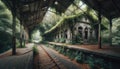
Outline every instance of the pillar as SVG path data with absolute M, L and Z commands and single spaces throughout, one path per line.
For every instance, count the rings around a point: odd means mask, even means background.
M 24 30 L 23 35 L 23 42 L 24 48 L 26 45 L 25 46 L 26 43 L 26 34 Z
M 88 40 L 90 40 L 90 36 L 91 36 L 90 32 L 90 28 L 88 26 Z
M 111 18 L 109 19 L 110 25 L 110 29 L 109 32 L 110 30 L 109 36 L 110 42 L 110 46 L 112 46 L 112 19 Z
M 14 15 L 13 18 L 12 31 L 13 35 L 12 40 L 12 45 L 13 43 L 12 48 L 12 55 L 15 55 L 16 53 L 16 36 L 15 35 L 16 31 L 15 26 L 16 28 L 16 17 Z
M 101 49 L 102 48 L 101 43 L 101 18 L 102 20 L 101 15 L 101 9 L 98 14 L 99 23 L 98 26 L 98 48 Z
M 20 24 L 20 46 L 22 48 L 22 39 L 24 39 L 22 37 L 23 36 L 22 23 Z M 21 21 L 22 22 L 22 21 Z
M 23 41 L 26 41 L 28 43 L 31 38 L 31 34 L 32 34 L 30 30 L 26 27 L 24 27 L 23 30 Z
M 13 19 L 11 20 L 13 21 L 12 26 L 12 55 L 16 55 L 16 6 L 15 8 L 16 1 L 12 1 L 13 6 L 11 10 L 12 10 Z
M 84 42 L 84 40 L 85 32 L 84 34 L 85 27 L 82 27 L 82 38 Z

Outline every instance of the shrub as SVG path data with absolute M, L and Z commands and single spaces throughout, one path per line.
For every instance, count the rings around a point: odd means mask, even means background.
M 113 38 L 112 39 L 113 44 L 120 45 L 120 37 L 116 36 Z
M 76 56 L 76 51 L 75 50 L 71 50 L 70 59 L 73 60 Z
M 10 49 L 12 45 L 12 39 L 11 41 L 12 37 L 9 33 L 2 31 L 0 31 L 0 53 L 4 52 Z
M 88 59 L 88 63 L 90 67 L 90 69 L 96 69 L 95 64 L 94 60 L 95 62 L 93 55 L 90 55 Z
M 105 63 L 105 60 L 100 58 L 96 58 L 92 55 L 91 54 L 88 58 L 88 60 L 87 60 L 90 67 L 90 69 L 111 69 L 112 68 L 111 65 L 112 67 L 111 63 L 106 61 Z
M 64 43 L 65 43 L 66 38 L 65 40 L 65 38 L 61 38 L 60 37 L 59 42 Z
M 32 50 L 33 48 L 33 54 L 35 55 L 39 54 L 38 50 L 36 46 L 33 46 Z
M 75 58 L 75 60 L 79 63 L 83 63 L 84 61 L 84 56 L 82 52 L 80 52 Z
M 103 37 L 102 39 L 102 43 L 109 43 L 110 42 L 108 37 Z

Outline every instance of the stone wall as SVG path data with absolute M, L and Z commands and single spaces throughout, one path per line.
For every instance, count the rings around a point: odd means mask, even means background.
M 70 25 L 72 25 L 72 22 L 67 23 L 67 22 L 62 24 L 53 31 L 51 32 L 53 40 L 56 42 L 70 43 L 74 41 L 77 41 L 78 44 L 81 40 L 83 43 L 89 43 L 89 40 L 95 39 L 96 37 L 94 28 L 91 27 L 90 22 L 88 19 L 84 18 L 79 21 L 75 21 L 77 22 L 75 23 L 74 24 L 71 28 Z M 78 41 L 78 36 L 80 38 Z

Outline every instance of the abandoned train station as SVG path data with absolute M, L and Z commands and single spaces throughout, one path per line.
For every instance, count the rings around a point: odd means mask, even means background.
M 0 69 L 120 69 L 120 1 L 118 0 L 0 0 Z

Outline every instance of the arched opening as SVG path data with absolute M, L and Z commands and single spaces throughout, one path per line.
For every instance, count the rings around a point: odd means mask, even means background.
M 61 38 L 63 38 L 63 34 L 62 36 L 63 32 L 61 32 Z
M 84 31 L 85 35 L 84 38 L 87 39 L 88 39 L 88 28 L 86 27 Z
M 93 34 L 92 36 L 93 31 L 94 30 L 90 29 L 90 39 L 92 39 L 92 38 Z
M 65 30 L 65 37 L 67 40 L 67 30 Z
M 79 28 L 78 26 L 78 31 L 80 36 L 82 36 L 82 32 L 83 28 L 80 26 Z

